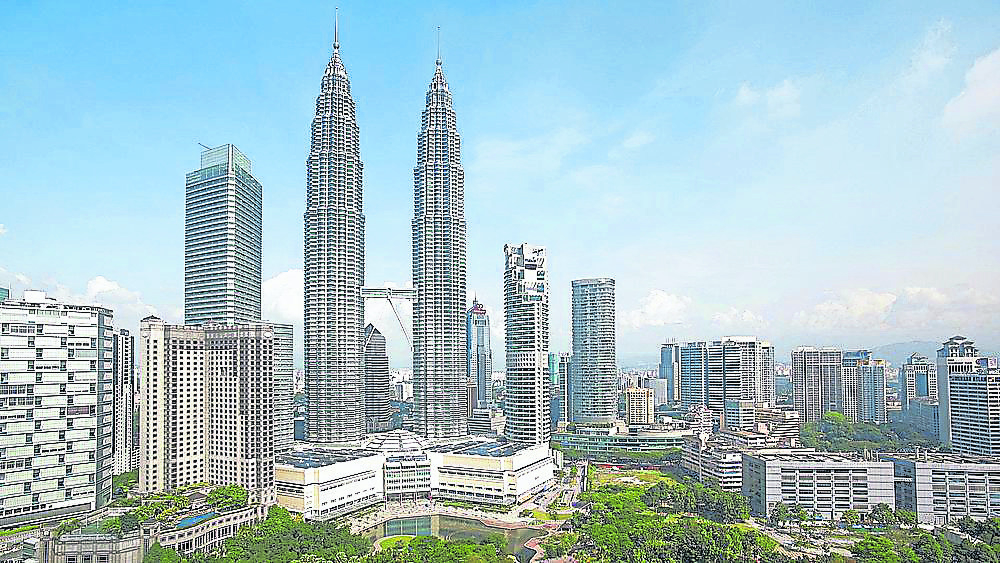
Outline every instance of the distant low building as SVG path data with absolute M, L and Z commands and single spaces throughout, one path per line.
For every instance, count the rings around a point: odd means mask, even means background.
M 742 463 L 743 457 L 741 449 L 705 434 L 687 436 L 683 443 L 681 465 L 685 470 L 693 475 L 702 483 L 714 484 L 726 491 L 740 493 L 742 488 Z
M 896 508 L 916 512 L 918 523 L 940 526 L 953 522 L 967 516 L 977 520 L 983 520 L 1000 517 L 1000 459 L 927 452 L 920 452 L 912 454 L 891 454 L 883 457 L 894 464 Z
M 613 426 L 609 427 L 590 427 L 578 428 L 577 432 L 559 432 L 553 435 L 552 441 L 564 450 L 575 450 L 588 459 L 607 460 L 618 458 L 625 458 L 634 453 L 663 453 L 668 449 L 682 447 L 684 439 L 695 432 L 690 429 L 673 429 L 667 430 L 649 429 L 628 431 Z
M 820 519 L 838 521 L 848 509 L 866 514 L 879 503 L 895 506 L 893 462 L 875 460 L 856 454 L 787 449 L 743 454 L 742 494 L 749 500 L 752 513 L 766 518 L 778 503 L 799 505 L 812 515 Z
M 652 389 L 637 387 L 630 387 L 625 390 L 626 406 L 626 420 L 629 425 L 649 425 L 654 423 L 654 393 Z

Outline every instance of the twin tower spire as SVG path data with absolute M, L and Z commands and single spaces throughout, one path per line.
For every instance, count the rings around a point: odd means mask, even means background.
M 364 388 L 364 301 L 363 297 L 365 244 L 363 201 L 363 163 L 360 157 L 360 135 L 348 75 L 339 53 L 339 14 L 335 21 L 333 52 L 323 77 L 311 129 L 311 144 L 306 163 L 306 210 L 304 216 L 304 303 L 305 387 L 308 406 L 305 432 L 307 441 L 322 444 L 352 444 L 365 438 L 365 400 L 382 395 Z M 439 40 L 435 72 L 428 89 L 417 140 L 417 156 L 414 170 L 414 213 L 412 219 L 412 277 L 415 293 L 412 336 L 415 431 L 429 438 L 467 435 L 465 346 L 466 262 L 466 223 L 464 215 L 464 172 L 460 160 L 460 141 L 450 92 L 441 67 Z

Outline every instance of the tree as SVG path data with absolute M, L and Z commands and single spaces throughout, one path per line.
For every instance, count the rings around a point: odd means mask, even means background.
M 857 510 L 849 509 L 843 513 L 841 518 L 844 523 L 846 527 L 850 528 L 856 526 L 860 523 L 860 515 Z
M 870 512 L 869 517 L 875 524 L 881 527 L 888 527 L 893 526 L 896 522 L 896 516 L 893 510 L 885 503 L 879 503 Z
M 769 518 L 772 523 L 777 527 L 781 527 L 792 518 L 792 516 L 788 506 L 781 502 L 777 502 L 772 508 Z
M 911 527 L 916 524 L 916 512 L 901 509 L 895 510 L 895 518 L 898 523 L 905 526 Z

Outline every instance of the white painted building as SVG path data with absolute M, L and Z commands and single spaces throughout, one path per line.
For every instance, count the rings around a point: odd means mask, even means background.
M 0 302 L 0 527 L 47 519 L 64 518 L 68 515 L 101 507 L 110 500 L 113 471 L 113 341 L 112 310 L 103 307 L 74 305 L 59 302 L 38 291 L 25 291 L 22 299 L 10 298 Z
M 753 514 L 766 517 L 777 503 L 800 505 L 809 513 L 825 520 L 838 521 L 848 509 L 866 514 L 879 503 L 895 506 L 893 462 L 865 459 L 862 455 L 789 449 L 785 450 L 769 450 L 743 454 L 743 471 L 742 494 L 747 497 Z
M 894 463 L 896 486 L 896 508 L 916 512 L 918 523 L 942 526 L 954 522 L 966 516 L 979 520 L 1000 517 L 1000 458 L 989 458 L 930 452 L 920 452 L 911 454 L 889 454 L 883 458 Z
M 113 334 L 113 393 L 114 397 L 113 468 L 114 474 L 117 475 L 137 469 L 138 454 L 136 408 L 137 383 L 135 369 L 135 337 L 128 330 L 120 329 Z

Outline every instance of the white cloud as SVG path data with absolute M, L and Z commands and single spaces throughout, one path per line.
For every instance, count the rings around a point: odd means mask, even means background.
M 967 134 L 981 129 L 995 131 L 1000 124 L 1000 48 L 977 60 L 965 75 L 965 88 L 945 105 L 942 119 L 945 126 L 959 134 Z
M 655 137 L 653 134 L 647 131 L 635 131 L 622 142 L 622 148 L 626 150 L 634 150 L 642 147 L 654 141 Z
M 4 224 L 0 224 L 0 236 L 7 234 L 8 230 L 5 226 Z
M 663 326 L 681 324 L 685 322 L 687 310 L 692 301 L 690 297 L 671 294 L 659 289 L 654 289 L 645 297 L 641 299 L 639 308 L 625 313 L 623 317 L 624 322 L 632 328 L 637 329 L 648 326 Z
M 791 80 L 787 79 L 776 86 L 768 90 L 765 95 L 768 112 L 771 117 L 780 118 L 788 118 L 797 117 L 800 113 L 800 90 Z
M 712 318 L 715 323 L 725 328 L 732 328 L 752 330 L 758 330 L 764 328 L 768 325 L 767 321 L 761 316 L 747 309 L 739 309 L 731 306 L 728 310 L 715 313 Z
M 795 317 L 798 324 L 817 331 L 827 331 L 841 329 L 867 329 L 884 327 L 891 308 L 897 298 L 893 293 L 879 293 L 866 289 L 855 289 L 840 292 L 836 298 L 817 304 L 811 310 L 798 312 Z
M 911 64 L 904 77 L 907 86 L 921 86 L 927 83 L 934 74 L 941 70 L 949 64 L 955 49 L 951 36 L 952 25 L 947 20 L 941 20 L 929 28 L 925 34 L 920 46 L 915 49 L 911 57 Z
M 262 282 L 262 316 L 265 320 L 283 323 L 290 323 L 301 326 L 303 319 L 303 269 L 292 269 L 280 273 Z
M 736 104 L 742 106 L 747 106 L 755 104 L 760 99 L 760 94 L 747 83 L 742 83 L 738 89 L 735 101 Z
M 801 94 L 800 88 L 790 79 L 786 79 L 776 85 L 762 92 L 754 89 L 749 83 L 743 83 L 739 86 L 734 101 L 735 105 L 742 107 L 754 107 L 762 100 L 768 116 L 777 119 L 781 119 L 797 117 L 801 110 L 800 98 Z
M 510 182 L 522 182 L 524 177 L 544 178 L 555 175 L 562 169 L 564 159 L 575 150 L 588 142 L 587 136 L 575 128 L 560 128 L 543 135 L 525 139 L 515 140 L 494 138 L 482 140 L 475 144 L 472 150 L 472 158 L 468 168 L 470 176 L 475 176 L 477 184 L 482 188 L 488 188 L 500 191 L 506 190 Z

